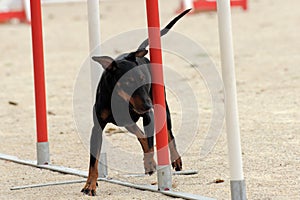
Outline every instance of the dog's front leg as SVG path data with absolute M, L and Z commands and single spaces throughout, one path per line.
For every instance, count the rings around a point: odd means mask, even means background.
M 149 146 L 149 139 L 151 142 L 151 138 L 147 137 L 147 135 L 144 135 L 142 131 L 136 124 L 134 124 L 130 126 L 126 126 L 126 129 L 132 133 L 134 133 L 137 137 L 142 147 L 144 154 L 144 164 L 145 174 L 147 174 L 152 175 L 156 170 L 156 163 L 154 159 L 154 148 L 152 143 L 152 145 L 150 144 Z M 152 140 L 153 142 L 153 137 Z
M 89 171 L 88 178 L 85 185 L 81 191 L 82 192 L 90 196 L 94 196 L 96 195 L 96 191 L 98 175 L 98 160 L 100 159 L 100 155 L 102 143 L 102 131 L 104 130 L 106 123 L 103 123 L 99 124 L 94 112 L 94 125 L 92 129 L 92 132 L 90 140 L 90 156 Z
M 151 175 L 156 171 L 156 163 L 154 159 L 154 114 L 153 110 L 150 110 L 149 112 L 143 115 L 143 125 L 146 136 L 147 141 L 149 149 L 150 150 L 146 153 L 144 153 L 144 159 L 145 173 Z

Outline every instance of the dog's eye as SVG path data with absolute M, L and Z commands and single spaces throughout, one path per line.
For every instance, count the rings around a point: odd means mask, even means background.
M 145 75 L 143 74 L 140 75 L 140 80 L 143 80 L 141 81 L 145 80 Z
M 128 84 L 135 82 L 134 81 L 134 79 L 132 78 L 128 78 L 125 82 Z
M 128 86 L 135 82 L 135 79 L 131 77 L 132 78 L 129 78 L 123 83 Z

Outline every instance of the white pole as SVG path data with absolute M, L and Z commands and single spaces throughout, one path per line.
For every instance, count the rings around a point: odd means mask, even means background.
M 30 4 L 30 0 L 25 0 L 23 1 L 24 5 L 24 8 L 26 15 L 27 22 L 31 22 L 31 17 Z
M 99 0 L 89 0 L 87 1 L 88 13 L 88 19 L 89 35 L 90 57 L 94 56 L 92 55 L 99 56 L 100 54 L 100 49 L 99 47 L 101 42 L 100 41 L 101 36 L 100 31 L 100 21 Z M 104 147 L 105 147 L 103 143 L 98 167 L 99 171 L 99 177 L 107 177 L 108 173 L 107 168 L 107 159 Z M 94 94 L 97 82 L 99 78 L 99 77 L 96 72 L 99 67 L 96 63 L 91 61 L 90 65 L 91 67 L 91 80 L 92 90 L 93 94 Z
M 88 11 L 88 17 L 89 35 L 89 39 L 90 53 L 91 53 L 95 50 L 97 50 L 97 49 L 94 49 L 100 45 L 100 36 L 101 38 L 100 29 L 100 17 L 99 4 L 99 0 L 89 0 L 87 1 Z M 100 49 L 98 47 L 98 51 L 93 53 L 100 53 Z
M 184 0 L 184 9 L 188 9 L 193 8 L 193 0 Z
M 242 157 L 240 139 L 240 132 L 239 127 L 238 112 L 236 90 L 235 66 L 234 61 L 234 57 L 232 36 L 231 15 L 230 4 L 230 0 L 217 0 L 218 19 L 219 29 L 220 46 L 222 69 L 222 75 L 224 84 L 225 92 L 225 99 L 226 121 L 226 128 L 228 144 L 229 162 L 231 182 L 231 196 L 233 200 L 246 200 L 246 193 L 242 162 Z

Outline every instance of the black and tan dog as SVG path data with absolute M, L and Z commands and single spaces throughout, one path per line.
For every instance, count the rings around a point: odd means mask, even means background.
M 106 56 L 92 57 L 93 60 L 101 64 L 104 70 L 97 88 L 96 99 L 93 110 L 93 118 L 94 124 L 90 141 L 90 158 L 89 173 L 87 181 L 82 191 L 83 193 L 94 196 L 96 193 L 96 189 L 98 174 L 98 161 L 101 149 L 102 139 L 102 132 L 108 123 L 112 123 L 119 126 L 124 126 L 127 130 L 136 135 L 142 147 L 144 154 L 144 163 L 145 173 L 150 175 L 154 173 L 156 169 L 156 163 L 153 157 L 154 153 L 153 143 L 154 126 L 151 84 L 151 80 L 150 63 L 148 59 L 144 57 L 148 51 L 145 49 L 148 45 L 148 38 L 139 47 L 137 51 L 121 55 L 116 59 Z M 182 170 L 182 163 L 181 158 L 176 148 L 175 141 L 172 131 L 170 112 L 166 101 L 166 109 L 168 136 L 169 146 L 171 157 L 171 161 L 173 168 L 177 171 Z M 186 10 L 171 21 L 161 32 L 161 36 L 167 33 L 170 28 L 182 17 L 191 10 Z M 135 124 L 141 116 L 143 119 L 143 124 L 145 133 Z

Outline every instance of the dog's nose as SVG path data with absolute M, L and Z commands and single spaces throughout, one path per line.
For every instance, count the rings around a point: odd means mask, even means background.
M 148 103 L 144 104 L 143 108 L 144 106 L 144 111 L 147 111 L 153 108 L 152 104 Z

